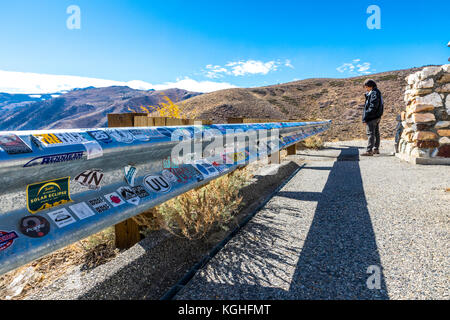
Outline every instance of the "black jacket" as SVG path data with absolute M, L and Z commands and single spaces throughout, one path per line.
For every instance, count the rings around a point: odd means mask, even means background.
M 374 88 L 370 93 L 366 93 L 365 98 L 366 98 L 365 103 L 362 120 L 366 122 L 380 118 L 383 114 L 384 109 L 384 105 L 382 95 L 379 89 L 378 88 Z

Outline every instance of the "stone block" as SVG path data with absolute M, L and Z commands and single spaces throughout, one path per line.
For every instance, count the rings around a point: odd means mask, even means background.
M 450 138 L 448 137 L 443 137 L 439 139 L 439 144 L 441 145 L 445 145 L 450 144 Z
M 428 104 L 424 104 L 412 103 L 407 109 L 407 118 L 410 114 L 415 113 L 417 113 L 427 111 L 431 111 L 435 109 L 434 105 Z
M 449 137 L 450 135 L 450 129 L 440 129 L 438 130 L 437 131 L 438 135 L 442 137 Z
M 441 93 L 450 93 L 450 83 L 448 83 L 436 89 L 436 92 Z
M 428 131 L 432 130 L 433 126 L 430 122 L 429 124 L 423 123 L 416 123 L 412 125 L 411 128 L 414 132 L 421 131 Z
M 450 127 L 450 121 L 438 121 L 435 125 L 434 127 L 437 129 L 446 128 Z
M 426 67 L 419 72 L 418 76 L 419 80 L 423 80 L 430 77 L 438 74 L 443 69 L 440 67 Z
M 417 97 L 414 101 L 418 104 L 428 105 L 432 105 L 435 107 L 439 107 L 443 106 L 443 102 L 441 97 L 438 93 L 434 92 L 430 94 L 423 97 Z
M 437 82 L 440 83 L 449 83 L 450 81 L 450 73 L 444 73 L 438 80 Z
M 436 121 L 434 114 L 430 113 L 414 113 L 411 118 L 414 123 L 423 123 L 432 122 Z
M 440 147 L 439 147 L 437 156 L 448 158 L 450 158 L 450 145 L 444 145 Z
M 428 131 L 418 131 L 420 132 L 416 132 L 413 137 L 413 141 L 422 141 L 435 140 L 438 138 L 436 134 L 432 132 Z
M 437 141 L 416 141 L 414 144 L 416 147 L 425 149 L 436 148 L 440 146 L 440 143 Z
M 423 80 L 415 83 L 414 86 L 414 88 L 419 89 L 433 88 L 434 84 L 434 80 L 431 78 L 429 79 Z

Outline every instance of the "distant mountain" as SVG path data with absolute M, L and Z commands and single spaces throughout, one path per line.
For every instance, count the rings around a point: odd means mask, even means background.
M 91 87 L 73 90 L 50 99 L 45 100 L 41 97 L 32 98 L 28 95 L 16 95 L 0 94 L 0 130 L 31 130 L 55 128 L 74 128 L 103 127 L 107 126 L 107 114 L 112 113 L 141 112 L 140 106 L 154 106 L 161 102 L 165 102 L 165 95 L 175 103 L 201 94 L 180 89 L 170 89 L 162 91 L 148 90 L 137 90 L 122 86 L 111 86 L 113 87 L 97 88 Z
M 1 93 L 0 91 L 0 111 L 5 110 L 11 110 L 20 107 L 24 106 L 33 102 L 41 101 L 51 99 L 52 97 L 59 96 L 61 93 L 49 94 L 19 94 Z
M 287 119 L 332 119 L 333 123 L 331 129 L 325 132 L 324 136 L 331 140 L 336 139 L 341 140 L 361 138 L 366 139 L 365 130 L 361 119 L 365 98 L 363 84 L 366 79 L 375 79 L 383 95 L 385 104 L 385 111 L 381 125 L 381 131 L 383 138 L 393 138 L 396 122 L 396 116 L 406 107 L 403 100 L 406 83 L 405 77 L 421 68 L 408 69 L 343 79 L 309 79 L 264 87 L 227 89 L 204 94 L 184 101 L 180 103 L 185 116 L 224 122 L 229 117 Z

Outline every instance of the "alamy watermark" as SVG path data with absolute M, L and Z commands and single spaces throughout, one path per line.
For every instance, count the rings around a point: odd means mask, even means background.
M 371 275 L 367 279 L 366 283 L 368 288 L 372 290 L 376 289 L 380 290 L 381 288 L 381 268 L 377 265 L 370 265 L 367 269 L 366 273 Z
M 66 21 L 66 25 L 69 30 L 81 29 L 81 10 L 79 6 L 75 5 L 71 5 L 66 9 L 66 13 L 70 15 L 67 19 Z
M 381 29 L 381 10 L 379 6 L 375 5 L 371 5 L 367 8 L 366 12 L 367 14 L 371 14 L 368 18 L 366 24 L 368 29 L 372 30 L 375 29 Z

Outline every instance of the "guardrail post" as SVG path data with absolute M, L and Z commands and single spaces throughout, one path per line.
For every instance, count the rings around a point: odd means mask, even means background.
M 183 119 L 164 117 L 149 117 L 148 114 L 142 113 L 127 113 L 125 114 L 108 114 L 108 127 L 135 127 L 158 126 L 194 125 L 194 119 Z M 115 242 L 116 248 L 123 249 L 127 249 L 131 247 L 142 239 L 142 236 L 140 232 L 140 226 L 136 221 L 140 220 L 131 218 L 115 225 Z M 206 120 L 201 120 L 203 124 L 212 124 L 212 121 Z M 138 216 L 148 216 L 150 212 L 144 212 Z
M 139 231 L 139 225 L 132 219 L 128 219 L 115 225 L 115 244 L 116 248 L 121 249 L 127 249 L 137 243 L 141 240 L 141 235 Z M 151 119 L 146 114 L 126 113 L 124 114 L 108 114 L 108 127 L 123 127 L 144 126 L 148 126 L 147 119 Z
M 296 155 L 297 148 L 297 144 L 293 144 L 295 145 L 289 146 L 290 147 L 286 148 L 287 152 L 287 155 Z

